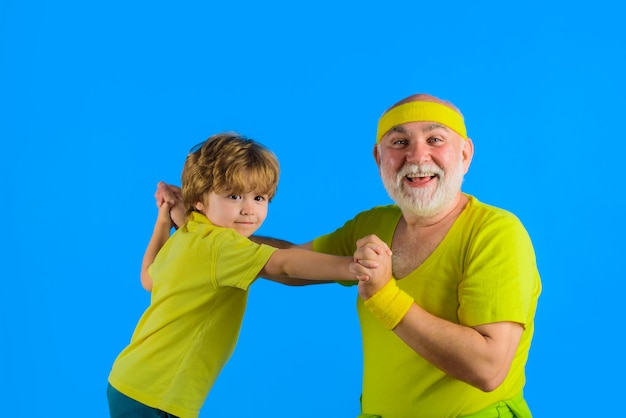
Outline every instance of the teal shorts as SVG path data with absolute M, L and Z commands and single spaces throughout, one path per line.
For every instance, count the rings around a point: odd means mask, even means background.
M 110 416 L 112 418 L 178 418 L 163 411 L 147 406 L 123 394 L 108 384 L 107 390 L 107 394 Z

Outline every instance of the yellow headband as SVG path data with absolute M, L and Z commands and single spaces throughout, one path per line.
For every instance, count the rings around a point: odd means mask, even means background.
M 381 139 L 392 127 L 410 122 L 418 122 L 427 121 L 439 123 L 453 130 L 465 139 L 467 139 L 467 134 L 463 116 L 459 113 L 445 105 L 436 102 L 420 101 L 414 101 L 402 104 L 393 108 L 382 115 L 379 120 L 376 140 L 378 144 Z

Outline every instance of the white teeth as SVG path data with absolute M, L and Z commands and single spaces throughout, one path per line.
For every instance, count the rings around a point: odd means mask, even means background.
M 415 164 L 412 164 L 405 166 L 399 175 L 410 179 L 415 178 L 419 178 L 440 177 L 443 173 L 436 167 L 429 165 L 419 166 Z

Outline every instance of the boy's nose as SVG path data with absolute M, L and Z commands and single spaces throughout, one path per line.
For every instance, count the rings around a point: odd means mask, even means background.
M 241 212 L 239 212 L 243 215 L 247 215 L 245 216 L 251 215 L 253 214 L 253 210 L 251 206 L 247 205 L 245 205 L 241 208 Z

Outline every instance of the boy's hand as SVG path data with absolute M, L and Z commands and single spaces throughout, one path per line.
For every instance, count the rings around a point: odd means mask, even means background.
M 363 299 L 367 299 L 386 284 L 392 276 L 391 251 L 385 243 L 375 235 L 369 235 L 357 241 L 357 248 L 354 255 L 354 262 L 350 265 L 351 272 L 355 274 L 359 282 L 358 286 L 360 295 Z
M 169 202 L 168 205 L 169 210 L 168 215 L 170 218 L 173 226 L 179 227 L 183 225 L 185 221 L 185 211 L 182 200 L 182 193 L 180 188 L 176 186 L 167 184 L 163 182 L 159 182 L 157 185 L 157 189 L 154 195 L 157 207 L 161 208 L 164 202 Z
M 170 214 L 171 209 L 175 204 L 175 200 L 162 200 L 161 203 L 157 202 L 158 209 L 158 213 L 156 223 L 157 225 L 161 225 L 166 227 L 168 231 L 172 228 L 173 224 Z

